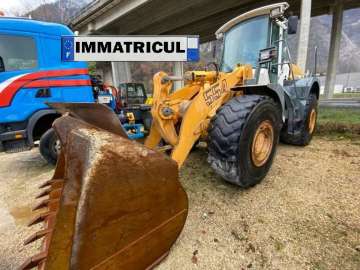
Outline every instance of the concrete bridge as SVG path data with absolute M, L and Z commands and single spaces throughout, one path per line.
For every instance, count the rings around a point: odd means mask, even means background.
M 137 34 L 199 34 L 203 43 L 215 39 L 214 32 L 223 24 L 237 15 L 262 6 L 274 3 L 275 1 L 233 0 L 132 0 L 97 0 L 83 9 L 78 15 L 71 20 L 70 27 L 81 34 L 108 34 L 114 35 Z M 329 14 L 333 15 L 329 56 L 325 89 L 325 94 L 327 98 L 332 98 L 335 82 L 336 70 L 339 54 L 343 16 L 344 10 L 360 7 L 360 0 L 288 0 L 290 11 L 300 16 L 298 52 L 298 65 L 305 71 L 309 43 L 310 21 L 311 16 Z M 112 75 L 114 84 L 117 85 L 119 81 L 125 81 L 131 78 L 127 63 L 112 63 Z M 182 63 L 176 63 L 174 72 L 177 76 L 182 74 Z

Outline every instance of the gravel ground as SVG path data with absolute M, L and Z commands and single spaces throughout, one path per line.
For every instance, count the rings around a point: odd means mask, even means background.
M 158 270 L 171 269 L 360 269 L 360 143 L 348 141 L 332 141 L 321 138 L 315 138 L 312 144 L 305 148 L 280 145 L 274 164 L 269 174 L 262 183 L 248 190 L 241 190 L 231 185 L 227 184 L 211 171 L 206 162 L 206 152 L 201 148 L 192 153 L 181 172 L 181 180 L 188 194 L 190 203 L 189 215 L 183 232 L 167 258 L 158 266 Z M 34 197 L 38 192 L 37 186 L 51 176 L 53 168 L 45 164 L 36 150 L 15 154 L 0 154 L 0 269 L 15 269 L 31 254 L 35 253 L 38 243 L 26 248 L 22 246 L 23 240 L 38 228 L 26 228 L 26 222 L 32 216 L 29 206 L 35 202 Z

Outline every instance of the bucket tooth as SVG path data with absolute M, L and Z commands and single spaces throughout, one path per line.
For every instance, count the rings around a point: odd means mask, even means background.
M 40 189 L 46 187 L 47 187 L 51 184 L 49 183 L 53 180 L 49 180 L 45 182 L 40 185 L 39 186 Z
M 35 233 L 28 238 L 24 241 L 24 245 L 27 245 L 43 237 L 44 237 L 52 231 L 52 229 L 44 229 L 46 230 L 42 230 Z
M 50 186 L 51 186 L 51 184 L 54 180 L 55 179 L 50 179 L 52 180 L 49 180 L 43 183 L 39 186 L 40 189 L 43 188 Z
M 47 200 L 43 200 L 34 206 L 32 210 L 34 211 L 37 210 L 48 207 L 48 205 L 50 201 L 50 199 L 45 199 Z
M 52 188 L 49 188 L 43 191 L 35 197 L 37 198 L 35 199 L 38 199 L 49 195 L 49 198 L 52 199 L 59 198 L 61 194 L 62 190 L 62 187 L 57 188 L 55 189 L 51 187 Z
M 49 193 L 50 193 L 52 189 L 50 188 L 48 188 L 44 190 L 35 197 L 37 199 L 41 198 L 45 196 L 49 195 Z
M 39 223 L 44 221 L 50 216 L 52 216 L 56 214 L 56 212 L 49 212 L 51 211 L 43 213 L 42 213 L 35 216 L 28 224 L 28 226 L 31 226 Z
M 53 188 L 57 188 L 62 186 L 64 181 L 63 179 L 52 179 L 50 180 L 49 180 L 39 186 L 40 189 L 43 188 L 50 186 Z
M 42 201 L 36 205 L 32 208 L 32 211 L 35 211 L 44 208 L 48 208 L 48 211 L 57 211 L 57 210 L 59 206 L 59 198 L 55 198 L 57 199 L 47 199 Z
M 19 268 L 19 270 L 29 270 L 39 266 L 41 264 L 46 260 L 47 252 L 42 252 L 38 254 L 34 256 L 33 256 L 25 261 Z

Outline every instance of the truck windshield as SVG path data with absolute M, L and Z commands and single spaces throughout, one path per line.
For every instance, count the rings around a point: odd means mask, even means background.
M 269 16 L 261 16 L 252 18 L 242 22 L 234 27 L 225 34 L 224 48 L 221 69 L 224 72 L 231 72 L 237 64 L 251 64 L 254 68 L 257 64 L 259 55 L 259 51 L 267 47 L 269 20 Z

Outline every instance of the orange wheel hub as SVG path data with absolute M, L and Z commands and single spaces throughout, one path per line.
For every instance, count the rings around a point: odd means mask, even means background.
M 315 109 L 312 109 L 310 115 L 308 127 L 310 135 L 311 134 L 313 133 L 315 128 L 316 122 L 317 113 Z
M 264 165 L 267 161 L 272 151 L 273 146 L 274 134 L 274 130 L 272 125 L 270 121 L 268 120 L 264 120 L 266 121 L 261 122 L 256 131 L 254 137 L 252 145 L 251 154 L 251 156 L 253 163 L 256 167 L 260 167 Z

